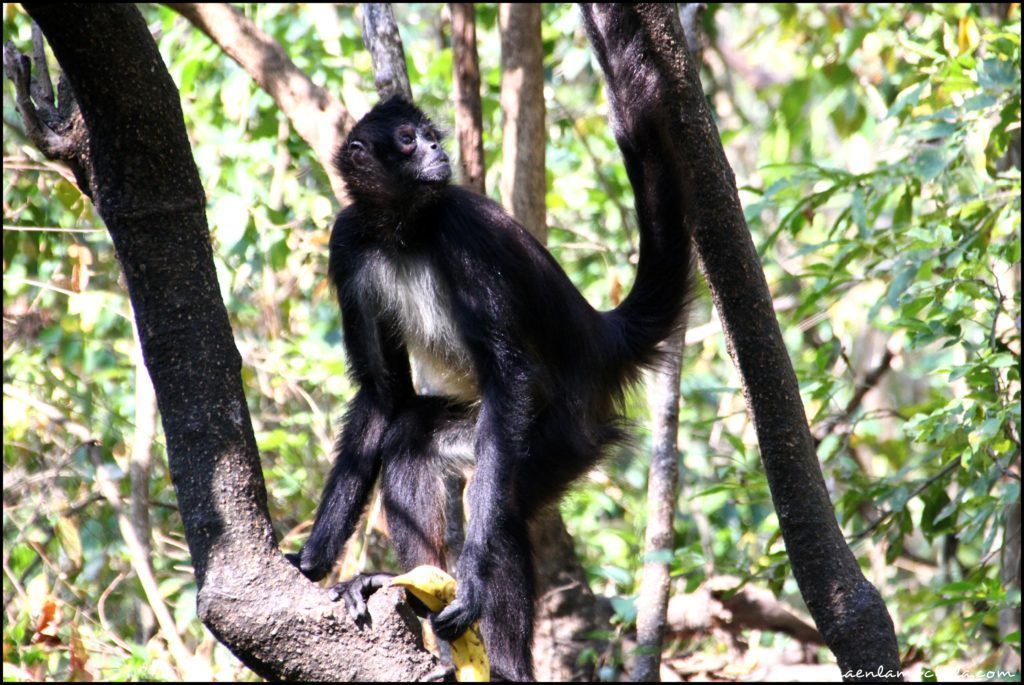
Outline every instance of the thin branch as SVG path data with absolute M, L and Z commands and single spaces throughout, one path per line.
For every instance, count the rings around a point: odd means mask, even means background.
M 960 464 L 961 458 L 958 456 L 951 460 L 936 474 L 928 479 L 917 488 L 908 496 L 907 501 L 908 501 L 918 496 L 930 487 L 953 471 Z M 868 536 L 884 522 L 899 511 L 891 508 L 883 513 L 865 529 L 854 534 L 849 539 L 851 543 L 858 541 Z
M 119 530 L 128 550 L 130 563 L 143 588 L 144 593 L 171 653 L 182 674 L 187 680 L 212 681 L 212 676 L 207 665 L 194 657 L 179 635 L 173 618 L 162 599 L 158 585 L 149 562 L 150 557 L 146 544 L 139 536 L 129 517 L 124 513 L 119 492 L 110 475 L 108 466 L 101 461 L 98 442 L 89 449 L 89 455 L 95 467 L 96 483 L 101 493 L 115 512 Z
M 32 81 L 32 96 L 38 105 L 52 109 L 55 105 L 54 93 L 46 57 L 44 39 L 41 31 L 38 26 L 33 22 L 31 30 L 33 49 L 33 61 L 38 72 L 38 77 Z
M 866 394 L 877 385 L 889 370 L 897 353 L 887 345 L 877 365 L 866 373 L 862 379 L 857 383 L 853 394 L 842 412 L 831 417 L 814 427 L 812 431 L 816 443 L 819 443 L 839 426 L 849 422 L 850 418 L 860 407 Z
M 105 606 L 107 599 L 114 590 L 129 574 L 124 571 L 120 571 L 114 579 L 104 590 L 101 594 L 97 602 L 97 611 L 100 623 L 105 635 L 109 636 L 112 642 L 129 654 L 133 652 L 133 647 L 123 640 L 117 635 L 117 631 L 109 625 L 106 617 Z
M 62 161 L 69 165 L 80 191 L 91 197 L 90 181 L 91 172 L 84 153 L 86 142 L 84 123 L 69 89 L 61 93 L 60 103 L 55 106 L 52 86 L 41 31 L 33 22 L 33 59 L 21 54 L 10 40 L 3 46 L 3 60 L 4 74 L 14 83 L 16 106 L 23 119 L 25 136 L 49 159 Z M 33 61 L 37 76 L 32 76 Z
M 83 234 L 88 233 L 106 233 L 106 228 L 69 228 L 42 226 L 24 226 L 3 224 L 3 231 L 45 232 L 52 233 L 79 233 Z
M 15 103 L 24 123 L 26 134 L 43 154 L 50 158 L 59 159 L 69 159 L 74 153 L 72 142 L 55 132 L 42 120 L 41 112 L 32 101 L 32 90 L 38 90 L 38 79 L 31 78 L 31 59 L 17 51 L 12 42 L 4 44 L 3 55 L 3 62 L 5 74 L 12 82 L 15 88 Z

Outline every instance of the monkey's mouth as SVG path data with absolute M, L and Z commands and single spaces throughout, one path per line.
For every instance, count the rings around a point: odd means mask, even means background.
M 441 160 L 422 170 L 421 175 L 421 179 L 429 181 L 447 181 L 451 175 L 451 170 L 449 162 Z

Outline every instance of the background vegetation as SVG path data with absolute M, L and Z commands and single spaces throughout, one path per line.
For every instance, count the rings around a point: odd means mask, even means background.
M 1020 582 L 1005 570 L 1007 552 L 1020 551 L 1020 11 L 964 5 L 866 5 L 711 6 L 706 16 L 705 82 L 774 296 L 840 523 L 893 614 L 905 663 L 976 670 L 1019 659 Z M 114 510 L 98 487 L 97 460 L 108 465 L 128 502 L 128 460 L 137 421 L 131 313 L 109 237 L 70 175 L 26 143 L 6 80 L 4 84 L 4 582 L 4 679 L 177 679 L 165 642 L 150 627 Z M 166 7 L 143 8 L 180 93 L 196 160 L 205 185 L 220 284 L 243 361 L 247 395 L 264 465 L 272 515 L 287 549 L 296 549 L 309 524 L 329 461 L 336 420 L 349 394 L 336 308 L 326 280 L 326 242 L 335 207 L 325 174 L 267 96 L 208 39 Z M 739 388 L 710 304 L 705 298 L 694 307 L 682 384 L 682 481 L 673 565 L 682 594 L 712 575 L 735 575 L 799 605 Z M 635 234 L 630 187 L 607 125 L 600 76 L 572 6 L 544 5 L 549 246 L 593 305 L 611 307 L 632 282 Z M 636 445 L 608 460 L 568 497 L 561 508 L 596 592 L 612 599 L 618 631 L 629 629 L 642 557 L 646 472 L 643 395 L 631 403 L 640 428 Z M 339 93 L 357 117 L 374 102 L 373 76 L 355 6 L 271 5 L 245 10 L 317 82 Z M 225 680 L 249 676 L 195 618 L 195 586 L 158 434 L 150 482 L 153 570 L 182 637 Z M 451 122 L 452 61 L 443 5 L 396 5 L 415 95 L 442 124 Z M 497 198 L 500 128 L 497 7 L 477 5 L 488 192 Z M 346 559 L 351 568 L 389 564 L 386 541 L 372 521 Z M 24 49 L 31 43 L 27 18 L 16 5 L 4 5 L 4 38 Z M 673 654 L 726 649 L 711 635 L 672 644 Z M 750 645 L 782 651 L 790 638 L 754 633 Z

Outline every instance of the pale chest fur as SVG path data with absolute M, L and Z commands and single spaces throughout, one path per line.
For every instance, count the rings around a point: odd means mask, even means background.
M 371 306 L 396 324 L 413 361 L 414 372 L 425 394 L 444 394 L 466 400 L 473 400 L 480 396 L 470 357 L 453 319 L 450 298 L 447 288 L 426 260 L 414 258 L 399 260 L 381 258 L 365 264 L 360 273 L 364 292 L 372 299 Z

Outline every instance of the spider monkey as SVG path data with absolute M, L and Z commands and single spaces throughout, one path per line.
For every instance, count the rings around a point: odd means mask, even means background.
M 357 524 L 374 484 L 379 480 L 389 533 L 402 567 L 444 564 L 444 493 L 441 474 L 450 464 L 473 460 L 476 468 L 468 487 L 468 531 L 456 568 L 458 599 L 430 619 L 437 635 L 451 641 L 480 619 L 495 673 L 512 680 L 530 680 L 534 584 L 528 524 L 540 508 L 556 499 L 624 434 L 620 408 L 624 389 L 657 359 L 656 345 L 673 332 L 683 316 L 691 274 L 690 238 L 683 219 L 684 185 L 673 142 L 678 131 L 657 91 L 658 68 L 631 42 L 629 26 L 596 29 L 588 9 L 583 14 L 606 76 L 615 132 L 635 194 L 640 232 L 640 254 L 635 285 L 616 309 L 601 313 L 590 306 L 547 250 L 494 201 L 450 184 L 451 168 L 437 128 L 421 110 L 398 95 L 376 105 L 351 131 L 334 159 L 353 201 L 336 218 L 330 240 L 329 273 L 338 294 L 349 367 L 359 389 L 348 408 L 336 456 L 309 539 L 293 560 L 307 577 L 317 581 L 327 574 Z M 383 584 L 383 575 L 371 573 L 333 587 L 332 599 L 344 598 L 356 616 L 365 611 L 364 597 Z M 410 356 L 425 370 L 433 395 L 418 395 L 412 385 Z

